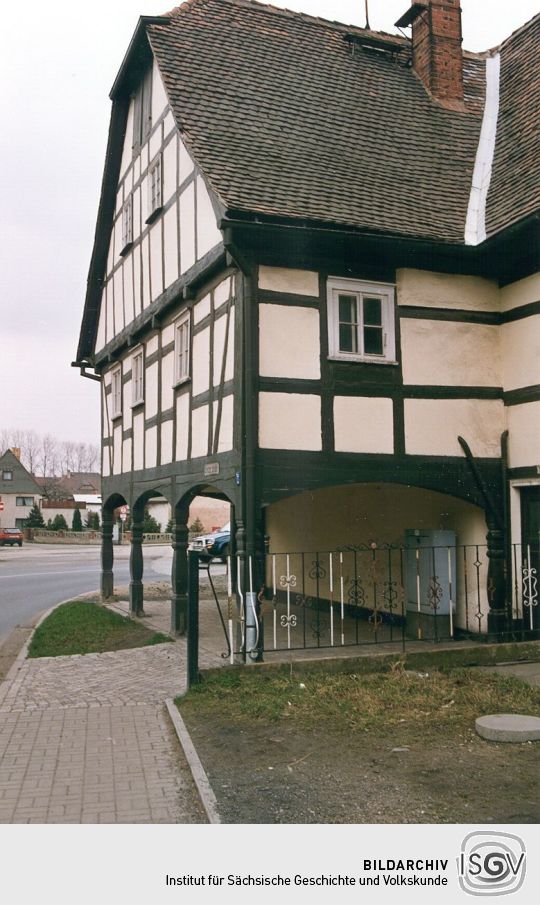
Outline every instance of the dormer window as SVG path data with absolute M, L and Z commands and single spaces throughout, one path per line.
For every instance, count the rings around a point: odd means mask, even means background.
M 148 216 L 146 222 L 150 223 L 158 216 L 162 209 L 162 162 L 161 155 L 158 155 L 150 167 L 148 177 Z
M 121 257 L 129 251 L 133 243 L 133 196 L 130 194 L 124 204 L 122 210 L 122 248 L 120 252 Z
M 394 287 L 389 284 L 374 284 L 348 279 L 330 278 L 328 282 L 328 303 L 329 357 L 335 359 L 390 364 L 396 364 L 394 314 Z
M 138 153 L 140 149 L 149 136 L 151 131 L 152 123 L 151 100 L 152 94 L 152 69 L 150 66 L 142 77 L 138 88 L 134 96 L 133 139 L 133 150 L 134 154 Z

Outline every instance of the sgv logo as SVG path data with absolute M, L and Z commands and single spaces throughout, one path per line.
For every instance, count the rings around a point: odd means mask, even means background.
M 480 896 L 494 896 L 511 894 L 521 888 L 525 878 L 526 866 L 526 852 L 524 842 L 517 836 L 509 834 L 493 832 L 473 832 L 465 837 L 462 843 L 460 856 L 458 860 L 458 869 L 460 886 L 468 894 Z

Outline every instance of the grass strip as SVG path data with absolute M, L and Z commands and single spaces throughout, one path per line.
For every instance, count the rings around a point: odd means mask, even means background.
M 63 656 L 120 650 L 157 644 L 172 641 L 168 636 L 154 632 L 132 620 L 95 603 L 86 601 L 72 601 L 57 607 L 41 624 L 35 631 L 28 652 L 30 658 Z
M 540 716 L 540 690 L 513 678 L 469 669 L 458 669 L 447 672 L 432 671 L 425 673 L 397 668 L 386 674 L 331 674 L 323 672 L 289 677 L 282 674 L 265 674 L 257 670 L 227 671 L 209 676 L 177 702 L 186 720 L 192 715 L 198 722 L 215 714 L 239 722 L 258 720 L 286 724 L 293 728 L 315 729 L 325 723 L 338 731 L 363 732 L 393 732 L 398 727 L 402 730 L 411 730 L 414 737 L 466 731 L 477 716 L 489 713 L 523 713 Z

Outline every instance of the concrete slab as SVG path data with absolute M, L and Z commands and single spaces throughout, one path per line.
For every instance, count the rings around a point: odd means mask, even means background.
M 495 672 L 501 675 L 510 676 L 520 679 L 530 685 L 540 687 L 540 662 L 531 662 L 529 663 L 523 663 L 503 664 L 496 666 L 483 668 L 487 671 Z
M 477 733 L 482 737 L 491 741 L 517 743 L 540 740 L 540 718 L 515 714 L 499 714 L 483 716 L 477 719 L 475 725 Z

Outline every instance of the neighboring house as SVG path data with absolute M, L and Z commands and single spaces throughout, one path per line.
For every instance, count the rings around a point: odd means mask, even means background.
M 67 474 L 63 475 L 57 479 L 57 486 L 67 494 L 78 495 L 90 499 L 91 497 L 100 496 L 101 492 L 101 476 L 98 472 L 86 473 L 82 473 L 68 471 Z
M 89 501 L 94 501 L 101 496 L 101 475 L 97 473 L 79 473 L 69 472 L 65 475 L 35 478 L 42 488 L 45 496 L 50 500 L 56 499 L 61 500 L 79 497 Z
M 407 529 L 453 531 L 460 544 L 488 545 L 489 568 L 480 574 L 485 611 L 462 626 L 497 636 L 509 625 L 511 544 L 538 540 L 540 501 L 540 338 L 538 92 L 540 15 L 486 54 L 462 52 L 459 0 L 413 3 L 398 24 L 412 29 L 410 40 L 242 0 L 190 0 L 165 16 L 141 18 L 111 92 L 112 115 L 99 213 L 76 365 L 101 382 L 104 510 L 103 593 L 112 593 L 112 512 L 126 501 L 134 514 L 131 609 L 142 607 L 141 519 L 147 499 L 163 495 L 174 509 L 173 626 L 181 631 L 185 625 L 188 504 L 197 493 L 231 501 L 238 554 L 261 555 L 264 535 L 272 553 L 403 543 Z M 524 614 L 515 606 L 516 626 Z
M 74 509 L 80 509 L 84 526 L 88 512 L 97 512 L 101 518 L 102 499 L 101 494 L 101 475 L 97 473 L 82 473 L 68 472 L 65 476 L 35 477 L 36 482 L 40 485 L 44 497 L 42 507 L 45 521 L 54 520 L 56 515 L 63 515 L 70 529 L 71 528 Z
M 101 475 L 96 472 L 70 472 L 64 475 L 47 477 L 34 477 L 41 488 L 43 495 L 42 509 L 45 522 L 53 521 L 56 515 L 63 515 L 70 529 L 73 523 L 73 514 L 75 509 L 80 509 L 84 526 L 88 512 L 98 512 L 101 521 Z
M 20 451 L 16 449 L 6 451 L 0 458 L 0 501 L 3 505 L 0 514 L 0 527 L 17 527 L 22 529 L 27 518 L 34 504 L 41 505 L 42 495 L 41 489 L 32 476 L 20 461 Z

